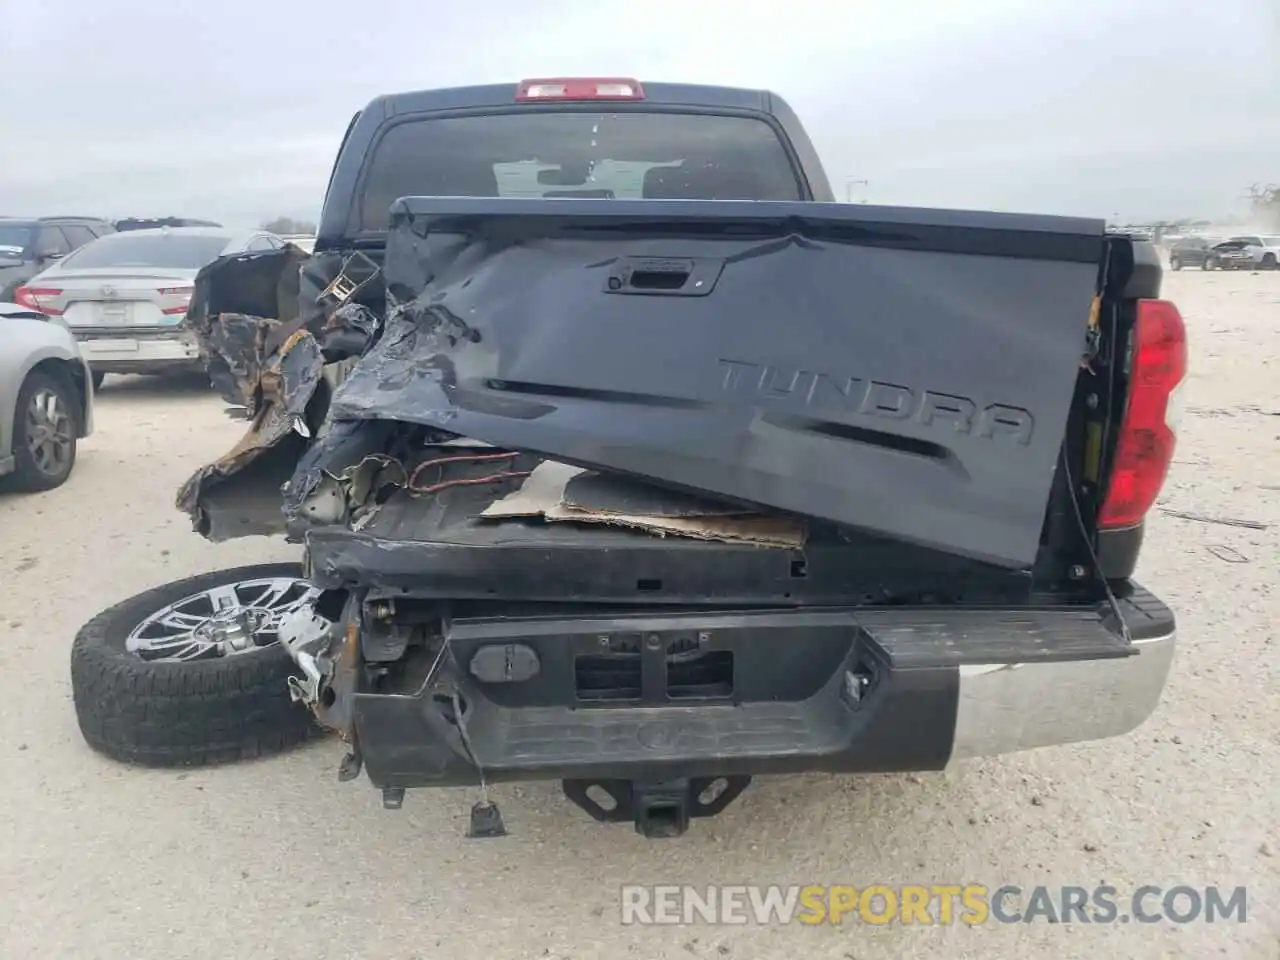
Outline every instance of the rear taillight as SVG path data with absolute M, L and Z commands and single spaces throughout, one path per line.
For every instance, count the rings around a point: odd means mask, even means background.
M 592 100 L 617 101 L 643 100 L 645 95 L 639 81 L 627 78 L 548 78 L 522 81 L 518 86 L 515 99 L 519 102 L 534 101 L 588 101 Z
M 1132 336 L 1128 396 L 1106 494 L 1098 518 L 1098 529 L 1128 528 L 1139 524 L 1154 504 L 1163 485 L 1174 454 L 1176 436 L 1178 392 L 1187 371 L 1187 346 L 1185 325 L 1176 305 L 1164 300 L 1139 300 Z
M 172 298 L 175 302 L 171 305 L 162 307 L 162 314 L 169 316 L 185 315 L 188 310 L 193 291 L 193 286 L 181 286 L 182 287 L 159 288 L 158 293 L 163 297 Z
M 54 307 L 48 302 L 61 296 L 63 291 L 57 288 L 48 288 L 19 286 L 14 294 L 15 302 L 23 306 L 51 317 L 62 316 L 64 311 Z

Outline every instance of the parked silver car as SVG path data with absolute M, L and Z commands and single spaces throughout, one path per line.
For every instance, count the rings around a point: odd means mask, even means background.
M 18 303 L 47 315 L 62 318 L 75 335 L 93 371 L 94 385 L 99 386 L 107 373 L 154 373 L 169 370 L 202 370 L 196 343 L 182 328 L 197 271 L 225 254 L 279 249 L 285 241 L 265 231 L 240 232 L 218 227 L 177 227 L 118 232 L 93 241 L 43 271 L 14 293 Z
M 90 371 L 81 355 L 75 338 L 64 324 L 16 303 L 0 303 L 0 489 L 37 491 L 53 489 L 66 481 L 75 463 L 78 440 L 91 434 L 93 426 L 93 390 Z

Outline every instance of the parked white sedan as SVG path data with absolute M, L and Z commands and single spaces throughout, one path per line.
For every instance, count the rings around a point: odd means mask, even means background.
M 78 440 L 91 434 L 93 426 L 93 393 L 89 371 L 80 354 L 75 339 L 64 325 L 18 304 L 0 302 L 0 488 L 39 491 L 52 489 L 67 481 L 75 462 Z
M 280 249 L 285 241 L 265 231 L 238 232 L 220 227 L 175 227 L 113 233 L 85 245 L 37 275 L 14 293 L 18 303 L 48 316 L 61 318 L 76 336 L 98 387 L 107 373 L 149 373 L 202 369 L 197 346 L 182 325 L 198 271 L 223 255 Z

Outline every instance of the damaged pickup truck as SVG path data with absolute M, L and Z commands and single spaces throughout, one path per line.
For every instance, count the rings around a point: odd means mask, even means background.
M 240 445 L 190 478 L 177 501 L 209 539 L 281 533 L 304 545 L 311 597 L 279 626 L 296 668 L 292 692 L 350 745 L 341 776 L 365 772 L 393 809 L 410 788 L 559 778 L 568 797 L 601 821 L 632 821 L 645 836 L 674 835 L 733 801 L 754 774 L 926 771 L 969 757 L 1122 735 L 1156 707 L 1175 651 L 1174 614 L 1132 579 L 1144 528 L 1173 456 L 1175 399 L 1187 366 L 1184 322 L 1160 295 L 1161 267 L 1150 244 L 1107 233 L 1102 220 L 837 204 L 811 142 L 787 104 L 771 93 L 612 79 L 547 80 L 379 97 L 352 120 L 332 173 L 313 256 L 295 249 L 225 258 L 201 273 L 188 317 L 217 386 L 252 422 Z M 473 810 L 473 835 L 504 832 L 488 794 Z

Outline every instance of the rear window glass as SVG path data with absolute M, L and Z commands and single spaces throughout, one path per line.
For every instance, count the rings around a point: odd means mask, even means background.
M 624 199 L 802 200 L 797 176 L 781 141 L 771 125 L 755 118 L 665 113 L 532 112 L 410 121 L 391 127 L 377 143 L 368 170 L 355 229 L 386 230 L 390 204 L 404 195 L 534 198 L 576 197 Z
M 148 234 L 126 232 L 107 235 L 88 244 L 66 258 L 62 263 L 84 269 L 114 267 L 148 267 L 182 269 L 198 269 L 218 258 L 231 240 L 229 236 L 214 235 Z
M 0 224 L 0 257 L 13 257 L 21 255 L 30 244 L 33 238 L 34 230 L 30 225 L 8 225 Z

